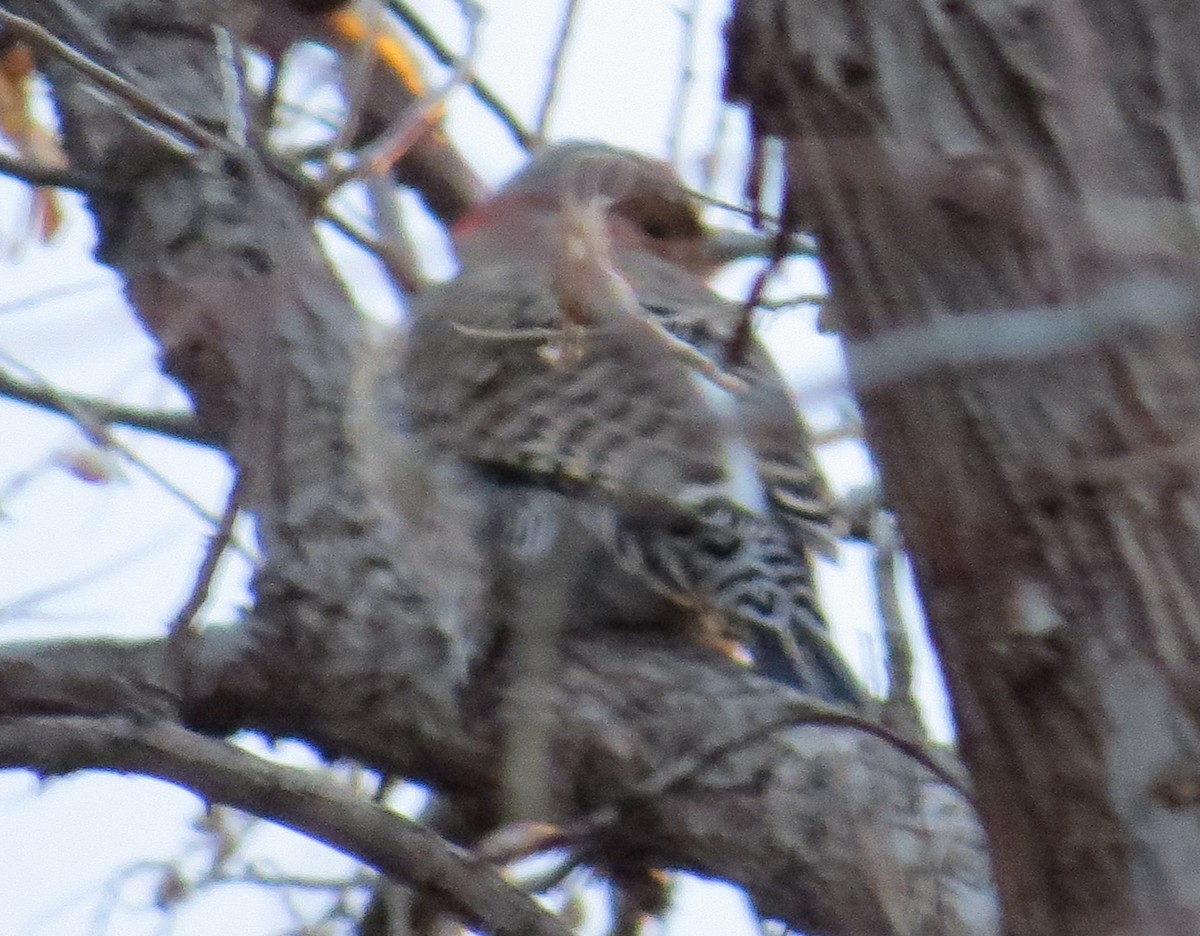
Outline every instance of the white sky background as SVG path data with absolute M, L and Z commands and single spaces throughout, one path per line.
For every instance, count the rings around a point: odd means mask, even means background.
M 127 637 L 160 635 L 189 592 L 210 527 L 133 465 L 121 465 L 122 480 L 93 486 L 52 465 L 63 450 L 78 450 L 84 442 L 68 421 L 0 399 L 0 641 L 105 634 Z M 200 805 L 193 795 L 154 781 L 90 774 L 57 780 L 40 787 L 25 772 L 0 773 L 0 882 L 0 934 L 85 934 L 94 929 L 105 883 L 124 866 L 181 855 L 196 838 L 187 830 Z M 22 186 L 0 176 L 0 368 L 19 360 L 58 387 L 144 405 L 177 406 L 185 399 L 156 369 L 155 350 L 126 310 L 116 277 L 90 260 L 94 233 L 77 197 L 62 196 L 71 209 L 65 230 L 49 247 L 20 239 L 27 196 Z M 583 0 L 566 61 L 551 135 L 553 139 L 594 138 L 663 156 L 680 67 L 681 23 L 672 0 Z M 477 73 L 529 124 L 541 99 L 549 54 L 561 14 L 562 0 L 490 0 Z M 823 597 L 838 640 L 875 691 L 884 688 L 866 547 L 843 547 L 840 564 L 820 568 Z M 682 171 L 694 183 L 717 121 L 721 58 L 720 29 L 727 12 L 723 0 L 702 2 L 693 58 L 695 77 L 684 127 Z M 120 438 L 213 515 L 221 513 L 228 479 L 222 458 L 207 450 L 122 430 Z M 248 935 L 282 932 L 290 925 L 275 899 L 238 886 L 192 902 L 178 914 L 173 932 L 185 936 L 233 930 Z M 835 339 L 815 333 L 812 310 L 801 310 L 764 322 L 763 332 L 796 385 L 825 382 L 841 368 Z M 448 132 L 488 181 L 500 182 L 519 166 L 523 156 L 501 126 L 464 90 L 451 102 Z M 750 933 L 749 918 L 737 893 L 689 881 L 682 885 L 666 934 Z M 344 859 L 291 833 L 262 828 L 253 836 L 254 854 L 273 854 L 289 868 L 324 874 L 347 866 Z M 369 257 L 332 236 L 326 240 L 361 301 L 377 310 L 395 308 Z M 125 888 L 106 932 L 135 935 L 161 932 L 162 914 L 144 911 L 154 875 L 141 875 Z M 204 616 L 227 621 L 245 601 L 245 565 L 234 558 L 225 562 Z M 822 452 L 833 483 L 841 492 L 870 480 L 869 463 L 860 446 L 846 442 Z M 738 201 L 745 148 L 744 120 L 734 112 L 721 151 L 720 197 Z M 918 642 L 918 683 L 936 735 L 949 734 L 945 706 L 923 641 Z M 818 290 L 821 276 L 812 265 L 794 261 L 772 291 L 781 296 Z M 422 11 L 459 48 L 463 29 L 452 2 L 429 0 Z M 756 268 L 750 263 L 723 276 L 721 286 L 738 294 Z M 808 413 L 818 425 L 834 417 L 829 407 Z M 423 228 L 436 254 L 441 234 L 431 225 Z M 444 255 L 432 267 L 444 275 L 452 269 Z M 905 589 L 914 621 L 916 603 Z M 297 745 L 284 752 L 303 759 Z

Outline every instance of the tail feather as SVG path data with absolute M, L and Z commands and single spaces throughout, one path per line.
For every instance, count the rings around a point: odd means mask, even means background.
M 751 514 L 726 504 L 711 504 L 694 545 L 702 559 L 698 570 L 731 619 L 731 628 L 751 649 L 756 669 L 764 675 L 830 702 L 858 707 L 866 702 L 866 693 L 830 639 L 828 627 L 817 604 L 810 559 L 792 540 L 773 517 Z

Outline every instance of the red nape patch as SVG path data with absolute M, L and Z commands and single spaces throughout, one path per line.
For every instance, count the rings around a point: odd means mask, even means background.
M 561 205 L 560 199 L 545 195 L 519 192 L 508 194 L 502 194 L 479 203 L 450 228 L 450 234 L 455 239 L 473 233 L 481 228 L 498 222 L 503 223 L 505 219 L 513 216 L 520 217 L 522 212 L 542 212 L 548 210 L 557 210 Z
M 486 205 L 480 208 L 476 208 L 462 217 L 451 227 L 450 231 L 452 238 L 456 239 L 469 234 L 483 226 L 487 220 L 489 213 Z

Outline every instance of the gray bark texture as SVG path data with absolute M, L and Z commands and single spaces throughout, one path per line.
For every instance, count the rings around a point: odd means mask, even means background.
M 896 3 L 738 0 L 728 27 L 727 96 L 750 105 L 756 137 L 784 140 L 787 220 L 817 232 L 867 436 L 915 568 L 991 850 L 1006 933 L 1043 936 L 1200 933 L 1200 759 L 1200 503 L 1197 499 L 1200 351 L 1196 275 L 1200 238 L 1200 7 L 1130 0 L 1000 3 L 984 0 Z
M 222 446 L 241 475 L 242 506 L 254 514 L 264 562 L 254 584 L 255 605 L 242 623 L 146 643 L 48 642 L 0 648 L 0 764 L 51 774 L 88 767 L 147 773 L 294 826 L 364 859 L 488 933 L 559 933 L 564 926 L 498 878 L 487 864 L 375 806 L 353 803 L 309 774 L 266 765 L 214 738 L 244 729 L 303 740 L 328 756 L 350 757 L 386 774 L 417 779 L 468 803 L 485 818 L 499 816 L 507 683 L 502 667 L 463 669 L 469 635 L 453 610 L 479 600 L 467 557 L 458 577 L 445 558 L 463 555 L 438 518 L 461 505 L 428 483 L 426 510 L 388 512 L 371 493 L 370 475 L 391 445 L 365 454 L 354 399 L 362 343 L 359 316 L 317 246 L 300 193 L 253 148 L 233 141 L 213 26 L 244 5 L 102 0 L 86 5 L 41 0 L 7 4 L 210 133 L 212 141 L 166 142 L 153 114 L 131 119 L 127 106 L 54 56 L 44 56 L 73 167 L 106 181 L 87 201 L 99 229 L 99 256 L 123 277 L 132 310 L 161 349 L 163 365 L 193 399 L 201 436 Z M 909 753 L 702 648 L 667 634 L 571 634 L 540 706 L 551 740 L 550 791 L 559 822 L 585 824 L 588 861 L 686 869 L 739 884 L 763 913 L 809 932 L 856 936 L 996 933 L 996 906 L 980 828 L 970 805 Z

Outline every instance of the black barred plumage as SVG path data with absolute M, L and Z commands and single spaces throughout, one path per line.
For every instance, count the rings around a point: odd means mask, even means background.
M 589 143 L 550 148 L 455 232 L 464 272 L 414 302 L 400 370 L 410 429 L 479 474 L 490 497 L 487 529 L 500 608 L 512 607 L 526 589 L 546 589 L 546 557 L 554 556 L 559 596 L 571 626 L 670 627 L 739 639 L 750 646 L 763 673 L 838 703 L 858 704 L 862 692 L 831 644 L 814 596 L 809 550 L 829 547 L 829 496 L 792 402 L 764 349 L 753 340 L 736 368 L 724 370 L 720 361 L 741 310 L 714 294 L 704 281 L 718 259 L 684 189 L 668 166 L 635 154 Z

